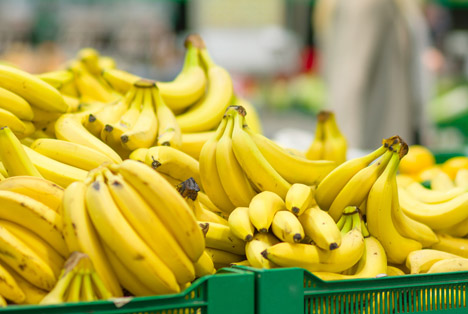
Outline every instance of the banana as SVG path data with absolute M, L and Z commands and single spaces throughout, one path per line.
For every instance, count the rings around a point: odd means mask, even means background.
M 33 232 L 53 247 L 62 257 L 66 257 L 69 253 L 62 235 L 62 218 L 53 210 L 39 202 L 27 196 L 13 192 L 7 191 L 0 191 L 0 202 L 2 205 L 0 208 L 0 218 L 11 222 L 16 223 Z
M 208 232 L 205 235 L 205 239 L 206 247 L 222 250 L 228 252 L 239 255 L 244 255 L 245 251 L 245 242 L 237 237 L 233 234 L 228 226 L 216 223 L 210 222 L 206 222 L 198 221 L 199 225 L 205 227 L 207 223 Z
M 468 233 L 468 218 L 465 219 L 459 222 L 454 225 L 447 228 L 443 228 L 438 230 L 437 231 L 441 233 L 445 233 L 454 237 L 465 237 Z
M 254 237 L 255 229 L 249 218 L 249 207 L 238 207 L 232 211 L 229 216 L 228 220 L 228 224 L 231 231 L 236 237 L 249 243 Z
M 150 206 L 169 230 L 186 253 L 193 262 L 197 261 L 203 252 L 205 245 L 204 237 L 196 222 L 193 212 L 185 201 L 173 187 L 160 175 L 155 171 L 146 165 L 132 160 L 125 160 L 121 165 L 110 165 L 111 169 L 121 174 L 128 183 L 140 193 L 142 197 Z
M 198 278 L 215 273 L 216 270 L 215 270 L 213 261 L 209 255 L 205 250 L 198 261 L 194 263 L 196 277 Z
M 65 70 L 56 70 L 58 71 L 47 72 L 36 75 L 39 78 L 52 86 L 57 89 L 73 81 L 74 77 L 71 71 Z
M 437 191 L 445 192 L 449 191 L 454 188 L 455 188 L 455 185 L 449 175 L 442 171 L 438 173 L 432 178 L 431 183 L 431 189 Z
M 247 132 L 243 130 L 244 118 L 245 112 L 242 107 L 235 107 L 229 110 L 233 112 L 235 121 L 232 137 L 233 150 L 238 161 L 248 177 L 258 191 L 270 191 L 275 193 L 284 198 L 291 185 L 290 183 L 286 181 L 264 157 L 252 138 Z
M 275 236 L 270 233 L 257 233 L 250 242 L 246 243 L 245 252 L 249 263 L 252 267 L 261 268 L 266 268 L 268 269 L 273 268 L 278 266 L 266 259 L 262 256 L 262 252 L 272 246 L 280 242 Z
M 82 272 L 81 271 L 77 271 L 74 277 L 70 283 L 69 289 L 68 289 L 66 297 L 66 302 L 76 302 L 80 301 L 80 294 L 82 287 L 83 277 L 84 277 Z
M 101 152 L 111 158 L 114 162 L 118 163 L 123 162 L 121 158 L 115 151 L 100 140 L 91 134 L 81 123 L 82 118 L 82 114 L 65 114 L 58 119 L 55 124 L 55 132 L 58 139 L 67 141 L 72 142 L 83 145 Z
M 48 122 L 56 120 L 61 116 L 61 113 L 57 112 L 52 112 L 43 110 L 36 107 L 31 107 L 31 109 L 33 113 L 33 117 L 31 121 L 35 122 L 36 123 L 44 122 Z
M 0 150 L 0 160 L 3 164 L 9 176 L 19 176 L 23 175 L 39 177 L 42 178 L 42 176 L 31 160 L 24 148 L 24 147 L 18 139 L 13 133 L 11 129 L 7 127 L 2 127 L 4 128 L 0 128 L 0 147 L 3 147 Z
M 169 268 L 176 278 L 180 285 L 195 279 L 195 274 L 193 264 L 161 221 L 157 215 L 132 187 L 120 176 L 112 174 L 109 170 L 105 170 L 104 175 L 107 181 L 107 186 L 123 217 L 127 220 L 129 224 L 149 247 Z
M 302 241 L 304 237 L 304 230 L 301 224 L 296 216 L 292 213 L 288 211 L 284 210 L 275 213 L 273 220 L 271 225 L 273 234 L 278 238 L 284 241 L 292 243 L 297 243 Z
M 96 230 L 92 224 L 85 203 L 85 197 L 87 186 L 84 182 L 75 182 L 68 186 L 64 193 L 62 213 L 63 213 L 63 234 L 68 247 L 70 251 L 79 251 L 87 254 L 92 261 L 96 271 L 102 279 L 109 290 L 115 297 L 120 297 L 123 295 L 115 274 L 108 261 L 103 250 L 103 246 L 99 238 Z
M 298 217 L 300 222 L 304 228 L 305 234 L 312 239 L 317 246 L 326 250 L 334 250 L 340 246 L 342 238 L 340 230 L 331 216 L 327 212 L 323 211 L 316 206 L 306 209 L 303 214 Z
M 216 165 L 222 186 L 232 204 L 237 207 L 244 207 L 249 205 L 251 199 L 257 194 L 248 179 L 241 166 L 237 160 L 232 147 L 233 118 L 227 113 L 223 119 L 228 119 L 225 130 L 218 142 L 216 148 Z
M 18 134 L 18 137 L 22 139 L 23 138 L 32 136 L 35 133 L 36 129 L 35 125 L 32 122 L 28 121 L 22 121 L 25 126 L 25 131 L 21 133 Z
M 397 180 L 397 184 L 399 188 L 405 188 L 405 189 L 413 183 L 417 182 L 414 178 L 408 175 L 404 174 L 397 174 L 396 176 Z
M 384 248 L 376 238 L 372 237 L 364 238 L 365 247 L 364 252 L 361 258 L 357 264 L 355 273 L 351 275 L 347 275 L 328 272 L 313 272 L 313 274 L 323 280 L 342 280 L 347 279 L 370 278 L 374 278 L 380 275 L 387 273 L 387 260 Z
M 198 160 L 203 146 L 208 140 L 214 136 L 215 131 L 205 131 L 207 132 L 191 133 L 182 133 L 182 141 L 181 145 L 180 150 Z
M 126 94 L 131 88 L 136 81 L 143 79 L 140 77 L 132 74 L 118 69 L 105 69 L 102 73 L 103 79 L 115 90 L 121 94 Z
M 393 192 L 392 201 L 392 213 L 391 217 L 393 221 L 397 231 L 403 236 L 417 241 L 421 243 L 423 247 L 428 247 L 435 243 L 439 241 L 437 236 L 433 230 L 426 225 L 407 216 L 403 211 L 400 206 L 398 190 L 396 181 L 392 180 L 392 194 Z
M 454 181 L 456 187 L 460 187 L 466 189 L 468 188 L 468 169 L 466 169 L 462 168 L 457 171 Z
M 197 194 L 198 196 L 202 207 L 213 212 L 221 215 L 222 217 L 227 219 L 229 215 L 225 213 L 221 212 L 223 211 L 217 207 L 213 203 L 205 193 L 201 191 L 200 190 Z M 1 171 L 1 166 L 0 169 Z
M 393 154 L 391 151 L 387 151 L 376 163 L 364 168 L 354 175 L 337 195 L 328 210 L 329 215 L 337 222 L 340 218 L 344 208 L 348 206 L 359 206 L 367 197 L 373 185 L 386 168 Z
M 262 134 L 263 133 L 260 118 L 255 108 L 252 104 L 242 97 L 236 96 L 233 103 L 234 106 L 241 106 L 245 109 L 246 113 L 246 115 L 245 120 L 247 125 L 249 125 L 249 129 L 254 133 Z
M 17 280 L 16 276 L 12 274 L 13 270 L 4 264 L 0 264 L 0 279 L 1 277 L 0 286 L 0 295 L 5 298 L 15 303 L 19 304 L 23 303 L 26 299 L 26 294 L 21 287 L 20 282 L 22 280 Z
M 436 262 L 447 259 L 457 258 L 461 256 L 437 250 L 429 249 L 422 249 L 424 250 L 419 250 L 411 252 L 408 256 L 406 260 L 406 265 L 410 270 L 412 274 L 426 273 Z
M 214 264 L 215 269 L 218 269 L 223 267 L 227 267 L 232 263 L 239 262 L 246 259 L 244 255 L 239 255 L 229 252 L 213 248 L 211 248 L 207 247 L 205 250 L 206 252 L 212 260 Z
M 437 262 L 434 264 L 432 266 L 427 272 L 428 273 L 443 273 L 447 272 L 466 271 L 468 270 L 468 259 L 459 257 L 457 258 L 445 259 Z
M 301 183 L 294 183 L 288 191 L 285 198 L 285 205 L 287 209 L 296 215 L 299 216 L 303 214 L 305 210 L 313 206 L 315 202 L 314 195 L 315 189 Z
M 228 72 L 223 68 L 215 64 L 205 47 L 199 49 L 199 55 L 207 70 L 207 79 L 208 83 L 207 90 L 203 97 L 199 100 L 186 111 L 176 117 L 178 124 L 183 132 L 200 132 L 209 130 L 215 127 L 222 118 L 226 109 L 231 103 L 233 96 L 233 85 L 232 80 Z M 167 105 L 171 106 L 169 100 Z
M 48 84 L 35 76 L 18 69 L 4 65 L 0 65 L 0 87 L 8 90 L 22 97 L 31 105 L 47 111 L 59 112 L 63 113 L 67 112 L 67 106 L 63 99 L 58 91 Z
M 23 148 L 35 167 L 44 178 L 53 182 L 57 184 L 62 187 L 66 187 L 73 182 L 77 181 L 81 181 L 85 179 L 87 175 L 87 171 L 66 164 L 45 156 L 26 146 L 23 146 Z
M 59 276 L 65 260 L 58 252 L 45 241 L 39 237 L 33 232 L 15 223 L 8 221 L 4 220 L 0 220 L 0 226 L 5 229 L 18 239 L 24 243 L 33 251 L 45 262 L 49 265 L 57 278 Z
M 18 117 L 11 112 L 4 109 L 0 108 L 0 126 L 3 127 L 9 127 L 13 132 L 19 136 L 20 136 L 26 132 L 26 126 L 25 121 L 20 120 Z
M 193 200 L 189 198 L 186 199 L 188 204 L 191 206 L 194 212 L 197 221 L 201 221 L 212 222 L 228 226 L 228 221 L 219 215 L 214 212 L 210 211 L 209 209 L 203 208 L 200 201 L 197 196 L 197 200 Z
M 83 145 L 56 139 L 37 139 L 31 146 L 30 148 L 43 155 L 65 164 L 88 171 L 98 167 L 103 164 L 113 163 L 113 160 L 106 155 L 96 150 Z
M 0 87 L 0 108 L 10 112 L 17 117 L 22 120 L 30 121 L 33 120 L 34 114 L 32 109 L 29 103 L 25 99 L 10 91 L 6 89 Z
M 320 183 L 317 187 L 315 195 L 315 199 L 317 203 L 322 210 L 328 211 L 333 202 L 338 194 L 351 179 L 353 176 L 366 167 L 373 161 L 380 156 L 384 154 L 387 149 L 384 145 L 376 150 L 365 156 L 349 160 L 340 165 L 329 173 Z
M 444 191 L 427 189 L 417 182 L 414 182 L 407 186 L 405 189 L 412 197 L 417 199 L 418 201 L 426 203 L 433 204 L 443 203 L 452 199 L 464 193 L 468 192 L 466 188 L 459 187 L 455 187 L 451 189 Z
M 93 285 L 91 278 L 91 274 L 87 273 L 83 274 L 82 284 L 82 288 L 80 292 L 80 296 L 79 297 L 81 301 L 89 302 L 90 301 L 94 301 L 98 299 L 98 298 L 94 292 Z
M 220 124 L 217 129 L 215 134 L 205 143 L 200 153 L 199 160 L 200 178 L 203 189 L 211 201 L 219 208 L 226 213 L 230 213 L 235 207 L 230 200 L 227 194 L 224 190 L 221 182 L 216 163 L 216 153 L 217 145 L 225 130 L 227 123 L 227 119 L 222 119 Z
M 134 274 L 132 270 L 128 268 L 117 258 L 116 254 L 105 245 L 103 247 L 107 257 L 111 265 L 112 265 L 113 271 L 116 275 L 121 285 L 127 290 L 135 296 L 150 296 L 156 294 L 152 290 L 144 285 Z
M 148 149 L 144 161 L 148 165 L 157 171 L 171 177 L 180 183 L 192 177 L 197 183 L 201 183 L 199 167 L 199 162 L 195 159 L 173 147 L 167 146 L 155 146 Z
M 35 286 L 26 280 L 10 267 L 3 263 L 2 267 L 11 275 L 15 281 L 17 285 L 24 295 L 25 297 L 22 302 L 17 302 L 11 298 L 9 299 L 15 303 L 36 305 L 40 303 L 43 298 L 47 295 L 47 291 L 41 289 Z M 10 294 L 16 291 L 15 287 L 10 286 L 8 290 Z M 9 295 L 3 292 L 0 294 L 8 298 Z M 9 282 L 8 276 L 1 276 L 6 279 L 6 282 Z
M 468 218 L 468 212 L 465 210 L 468 205 L 468 193 L 464 193 L 445 202 L 436 204 L 428 204 L 420 202 L 412 197 L 403 189 L 399 189 L 398 193 L 399 197 L 400 205 L 405 214 L 414 219 L 426 225 L 435 230 L 445 229 L 453 226 Z
M 144 163 L 145 161 L 148 150 L 147 148 L 140 148 L 135 150 L 129 155 L 129 159 L 130 159 L 142 162 Z
M 399 268 L 388 265 L 387 266 L 387 270 L 386 272 L 387 276 L 401 276 L 405 275 L 405 272 L 404 272 L 400 269 Z
M 126 220 L 115 203 L 109 190 L 104 181 L 102 174 L 97 174 L 93 183 L 87 188 L 86 195 L 86 205 L 92 222 L 94 226 L 98 226 L 97 231 L 103 242 L 113 250 L 121 262 L 129 268 L 133 269 L 137 278 L 147 286 L 151 287 L 156 291 L 162 294 L 173 293 L 177 293 L 180 289 L 177 283 L 175 276 L 171 271 L 151 249 L 144 242 Z
M 65 297 L 67 290 L 75 275 L 77 272 L 73 269 L 68 270 L 64 269 L 56 284 L 50 292 L 41 300 L 40 304 L 60 304 L 65 302 Z
M 340 164 L 346 161 L 347 145 L 346 139 L 340 131 L 336 122 L 334 113 L 329 111 L 323 111 L 318 115 L 325 115 L 324 120 L 325 119 L 323 128 L 324 138 L 323 150 L 323 154 L 322 158 L 325 160 L 330 160 L 335 161 Z
M 274 193 L 269 191 L 265 191 L 260 193 L 253 197 L 249 205 L 249 217 L 251 222 L 254 226 L 259 232 L 268 232 L 271 225 L 276 212 L 285 209 L 285 205 L 281 197 Z
M 155 92 L 155 89 L 153 92 L 153 98 L 155 103 L 156 113 L 158 120 L 158 130 L 157 145 L 170 146 L 179 149 L 182 145 L 182 134 L 173 111 L 167 106 L 162 97 L 160 93 Z
M 77 59 L 80 60 L 81 64 L 88 70 L 88 72 L 94 76 L 98 77 L 101 75 L 102 69 L 99 63 L 100 55 L 98 51 L 92 48 L 83 48 L 78 52 Z
M 376 180 L 369 193 L 366 208 L 366 213 L 368 228 L 371 235 L 377 238 L 385 249 L 389 261 L 398 264 L 403 263 L 410 252 L 422 249 L 421 243 L 403 236 L 399 233 L 394 224 L 392 218 L 392 207 L 393 189 L 396 184 L 396 172 L 398 168 L 400 158 L 399 153 L 394 152 L 389 163 L 380 177 Z M 395 180 L 395 184 L 391 183 Z
M 434 244 L 430 247 L 431 249 L 438 250 L 450 253 L 457 255 L 461 257 L 468 258 L 468 252 L 466 249 L 468 246 L 468 239 L 462 238 L 453 237 L 447 234 L 438 233 L 439 242 Z
M 116 99 L 116 95 L 111 92 L 110 88 L 102 83 L 100 79 L 95 77 L 85 69 L 80 63 L 74 62 L 70 65 L 70 69 L 74 76 L 74 80 L 78 91 L 80 95 L 80 99 L 84 102 L 95 101 L 106 103 L 114 101 Z
M 129 150 L 134 150 L 143 147 L 150 147 L 154 143 L 157 136 L 158 128 L 158 123 L 153 104 L 153 94 L 158 93 L 157 89 L 154 87 L 154 82 L 152 86 L 153 86 L 145 90 L 143 105 L 138 118 L 133 128 L 123 133 L 121 137 L 121 142 L 123 147 Z M 140 81 L 138 84 L 147 84 Z
M 324 143 L 325 139 L 324 134 L 324 121 L 321 119 L 319 119 L 320 115 L 318 116 L 317 117 L 317 121 L 315 131 L 314 138 L 311 144 L 307 150 L 305 156 L 307 159 L 314 160 L 320 160 L 324 159 L 323 157 Z
M 243 261 L 231 263 L 230 266 L 238 265 L 239 266 L 252 266 L 248 260 L 243 260 Z M 264 235 L 266 234 L 261 234 Z

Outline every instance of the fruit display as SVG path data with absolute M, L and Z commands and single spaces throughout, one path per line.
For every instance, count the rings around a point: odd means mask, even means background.
M 345 280 L 468 270 L 468 157 L 455 157 L 438 166 L 431 152 L 422 146 L 409 146 L 398 136 L 387 137 L 375 150 L 357 158 L 347 159 L 347 135 L 341 133 L 335 119 L 339 112 L 323 111 L 318 114 L 315 138 L 306 152 L 284 148 L 264 135 L 255 107 L 235 93 L 230 73 L 214 62 L 199 35 L 189 35 L 185 42 L 186 53 L 183 68 L 173 81 L 165 82 L 141 77 L 118 68 L 116 63 L 92 49 L 83 49 L 60 70 L 35 75 L 4 65 L 0 65 L 0 248 L 6 254 L 0 254 L 0 304 L 54 304 L 132 297 L 177 294 L 199 279 L 234 265 L 255 269 L 301 267 L 324 281 Z

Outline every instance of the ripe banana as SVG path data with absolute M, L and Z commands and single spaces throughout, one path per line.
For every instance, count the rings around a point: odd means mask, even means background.
M 330 160 L 335 161 L 340 164 L 346 161 L 347 147 L 347 143 L 346 139 L 340 131 L 336 122 L 334 112 L 322 112 L 318 115 L 323 114 L 325 120 L 323 128 L 324 136 L 325 138 L 323 146 L 323 154 L 322 158 L 325 160 Z
M 21 288 L 20 283 L 12 273 L 13 272 L 10 267 L 6 266 L 5 267 L 5 263 L 0 264 L 0 276 L 2 279 L 0 282 L 0 295 L 5 298 L 15 303 L 20 304 L 24 302 L 26 298 L 25 291 Z
M 61 140 L 42 138 L 44 139 L 38 139 L 32 144 L 30 148 L 43 155 L 65 164 L 88 171 L 98 167 L 103 164 L 112 163 L 115 162 L 106 155 L 96 150 L 83 145 Z
M 434 244 L 430 247 L 431 249 L 438 250 L 450 253 L 466 258 L 468 258 L 468 253 L 466 249 L 468 246 L 468 239 L 462 238 L 453 237 L 446 234 L 438 233 L 439 242 Z
M 32 109 L 29 103 L 25 99 L 10 91 L 6 89 L 0 87 L 0 108 L 10 112 L 18 118 L 22 120 L 30 121 L 33 120 L 34 114 Z
M 334 250 L 340 246 L 342 237 L 340 230 L 331 216 L 327 212 L 323 211 L 316 206 L 306 209 L 303 214 L 298 217 L 300 222 L 304 228 L 305 234 L 312 239 L 317 246 L 326 250 Z
M 433 190 L 425 188 L 418 182 L 414 182 L 407 186 L 405 189 L 411 196 L 421 202 L 433 204 L 443 203 L 452 199 L 464 193 L 467 193 L 468 191 L 466 188 L 459 187 L 455 187 L 446 191 Z
M 239 255 L 229 252 L 217 249 L 207 247 L 205 250 L 213 261 L 215 269 L 218 269 L 223 267 L 227 267 L 232 263 L 239 262 L 245 260 L 245 256 L 243 255 Z
M 274 217 L 277 212 L 281 210 L 286 209 L 284 202 L 278 195 L 269 191 L 265 191 L 260 193 L 253 197 L 249 205 L 249 217 L 251 222 L 254 226 L 259 232 L 268 232 L 271 225 Z
M 132 74 L 118 69 L 108 69 L 103 70 L 102 75 L 103 79 L 115 90 L 121 94 L 126 94 L 131 88 L 136 81 L 143 79 L 140 77 Z
M 304 230 L 300 222 L 296 216 L 292 213 L 286 210 L 282 210 L 275 213 L 273 220 L 271 225 L 273 234 L 281 240 L 292 243 L 297 243 L 302 241 L 304 237 Z
M 106 85 L 98 78 L 93 76 L 83 65 L 78 62 L 72 62 L 69 69 L 73 73 L 74 77 L 75 84 L 79 94 L 82 102 L 89 102 L 96 101 L 106 103 L 114 101 L 118 95 L 113 94 L 110 88 Z
M 22 97 L 31 105 L 47 111 L 67 113 L 67 106 L 63 99 L 58 91 L 48 84 L 35 76 L 21 70 L 5 65 L 0 65 L 0 87 L 8 90 Z
M 436 262 L 447 259 L 457 258 L 461 256 L 437 250 L 429 249 L 424 249 L 422 250 L 414 251 L 409 254 L 406 260 L 406 265 L 410 270 L 412 274 L 426 273 Z
M 405 272 L 404 272 L 400 269 L 399 268 L 388 265 L 387 266 L 387 270 L 386 272 L 387 276 L 401 276 L 405 275 Z
M 285 198 L 285 205 L 287 209 L 296 215 L 299 216 L 303 214 L 305 210 L 315 205 L 314 195 L 315 189 L 301 183 L 294 183 L 288 191 Z
M 457 258 L 445 259 L 437 262 L 434 264 L 432 266 L 427 272 L 428 273 L 443 273 L 448 272 L 463 271 L 467 271 L 468 269 L 468 259 L 459 257 Z
M 27 131 L 26 121 L 24 121 L 20 120 L 17 116 L 12 113 L 11 112 L 4 109 L 0 108 L 0 125 L 3 127 L 9 127 L 16 135 L 20 137 L 24 137 L 28 135 L 24 135 L 28 130 Z M 27 132 L 30 133 L 34 133 L 32 132 Z
M 267 249 L 274 245 L 278 244 L 280 242 L 275 236 L 270 233 L 257 233 L 250 242 L 246 243 L 245 252 L 249 263 L 252 267 L 261 268 L 266 268 L 268 269 L 273 268 L 278 266 L 262 256 L 262 252 Z
M 23 301 L 18 303 L 25 304 L 30 304 L 35 305 L 40 303 L 43 298 L 47 295 L 47 291 L 41 289 L 35 286 L 26 280 L 20 275 L 10 267 L 3 263 L 2 267 L 4 267 L 7 272 L 13 277 L 16 282 L 18 286 L 24 294 L 25 297 Z M 9 289 L 9 294 L 16 290 L 10 286 Z M 8 298 L 8 294 L 4 294 L 3 292 L 0 294 Z M 8 278 L 6 281 L 8 282 Z M 14 301 L 13 299 L 10 300 Z
M 359 206 L 366 198 L 373 185 L 386 168 L 393 153 L 391 151 L 387 151 L 378 161 L 371 165 L 362 169 L 352 177 L 337 195 L 328 210 L 329 215 L 336 221 L 338 221 L 344 209 L 348 206 Z
M 193 212 L 185 201 L 173 187 L 160 175 L 155 171 L 146 165 L 132 160 L 125 160 L 122 164 L 109 166 L 122 175 L 127 182 L 140 193 L 142 197 L 151 207 L 176 239 L 179 244 L 192 261 L 196 262 L 203 252 L 205 245 L 204 237 L 196 222 Z
M 86 194 L 86 205 L 92 222 L 94 226 L 98 226 L 97 231 L 103 242 L 113 250 L 119 259 L 126 267 L 134 270 L 137 278 L 147 286 L 162 294 L 173 293 L 179 292 L 180 288 L 173 273 L 149 247 L 144 242 L 126 220 L 115 203 L 109 190 L 104 181 L 102 174 L 97 174 L 95 179 L 87 189 Z
M 207 90 L 203 97 L 194 104 L 186 111 L 176 117 L 178 124 L 183 132 L 201 132 L 210 130 L 217 126 L 222 118 L 226 109 L 231 103 L 233 96 L 233 87 L 232 80 L 228 72 L 223 68 L 215 64 L 205 47 L 199 48 L 199 55 L 207 70 L 207 79 L 208 83 Z M 171 106 L 171 102 L 167 101 L 168 105 Z
M 305 155 L 306 158 L 312 160 L 323 160 L 323 154 L 325 137 L 324 130 L 324 122 L 322 119 L 318 119 L 319 115 L 317 118 L 317 122 L 315 130 L 314 138 Z
M 387 149 L 385 146 L 381 146 L 376 150 L 365 156 L 349 160 L 340 165 L 329 173 L 320 183 L 317 187 L 315 195 L 315 199 L 317 203 L 322 210 L 328 211 L 333 202 L 338 194 L 351 179 L 356 174 L 361 170 L 368 166 L 370 163 L 383 154 L 384 154 Z
M 198 160 L 203 146 L 208 140 L 214 136 L 215 131 L 206 131 L 208 132 L 190 133 L 182 133 L 182 142 L 180 150 Z
M 206 247 L 222 250 L 228 252 L 239 255 L 245 255 L 245 242 L 237 237 L 233 234 L 228 226 L 216 223 L 210 222 L 203 222 L 199 221 L 198 223 L 204 227 L 204 229 L 207 223 L 208 232 L 205 235 L 205 239 Z
M 193 265 L 190 260 L 156 214 L 140 196 L 137 191 L 128 184 L 121 176 L 112 174 L 109 170 L 104 170 L 104 175 L 107 181 L 107 186 L 122 215 L 127 220 L 129 224 L 149 247 L 169 268 L 176 278 L 178 283 L 181 284 L 194 280 L 195 276 Z
M 442 171 L 440 171 L 432 178 L 431 183 L 431 189 L 437 191 L 445 192 L 449 191 L 454 188 L 455 188 L 455 185 L 449 175 Z
M 398 264 L 403 263 L 410 252 L 422 249 L 421 243 L 411 239 L 403 237 L 398 231 L 395 226 L 392 219 L 392 209 L 393 187 L 397 185 L 391 183 L 396 180 L 396 172 L 398 168 L 400 157 L 398 153 L 394 152 L 389 163 L 380 177 L 376 180 L 369 193 L 366 208 L 366 212 L 367 222 L 370 234 L 377 238 L 385 249 L 389 261 Z
M 79 251 L 87 254 L 92 261 L 97 272 L 104 282 L 107 288 L 114 296 L 119 297 L 123 295 L 115 274 L 112 270 L 103 250 L 103 246 L 93 225 L 88 214 L 85 202 L 85 197 L 87 186 L 84 182 L 75 182 L 68 186 L 64 193 L 62 213 L 63 215 L 63 234 L 68 247 L 70 251 Z
M 135 150 L 130 153 L 129 158 L 130 159 L 142 162 L 144 163 L 146 158 L 146 156 L 148 149 L 146 148 L 140 148 Z
M 64 85 L 65 85 L 73 81 L 74 77 L 71 71 L 65 70 L 59 70 L 55 71 L 47 72 L 37 75 L 37 77 L 54 87 L 54 88 L 59 89 Z
M 174 179 L 179 183 L 184 181 L 192 177 L 197 183 L 201 183 L 199 167 L 199 162 L 195 159 L 173 147 L 167 146 L 154 146 L 146 150 L 146 155 L 144 161 L 146 164 L 150 166 L 158 172 L 159 172 Z
M 207 275 L 210 275 L 216 272 L 213 261 L 209 255 L 205 250 L 198 261 L 194 263 L 195 270 L 195 274 L 197 278 L 200 278 Z
M 216 153 L 217 145 L 225 130 L 227 123 L 227 119 L 222 119 L 220 124 L 217 129 L 215 134 L 204 144 L 199 157 L 199 164 L 201 184 L 205 192 L 211 201 L 219 208 L 226 213 L 230 213 L 235 207 L 230 200 L 226 192 L 223 188 L 218 171 L 216 163 Z
M 225 225 L 227 226 L 228 225 L 228 221 L 219 215 L 203 207 L 200 201 L 198 196 L 194 201 L 190 198 L 186 198 L 187 203 L 191 206 L 194 212 L 197 221 L 201 221 L 212 222 Z
M 457 187 L 466 188 L 464 189 L 468 188 L 468 169 L 464 169 L 464 168 L 458 170 L 455 177 L 454 182 L 456 186 Z
M 167 106 L 162 97 L 161 93 L 153 92 L 153 96 L 155 104 L 155 108 L 158 121 L 158 130 L 157 145 L 170 146 L 179 149 L 182 145 L 182 136 L 180 128 L 176 120 L 176 118 L 172 110 Z
M 248 179 L 241 166 L 237 160 L 232 147 L 232 143 L 233 119 L 228 112 L 223 119 L 227 119 L 227 124 L 224 132 L 217 144 L 216 149 L 216 165 L 222 186 L 232 204 L 237 207 L 244 207 L 249 205 L 251 199 L 257 194 Z
M 235 236 L 247 242 L 249 242 L 253 239 L 255 231 L 254 227 L 250 220 L 249 215 L 249 207 L 238 207 L 232 211 L 229 216 L 228 220 L 228 224 L 231 231 Z
M 253 105 L 245 99 L 241 97 L 237 96 L 236 96 L 233 103 L 234 106 L 241 106 L 245 109 L 246 113 L 246 115 L 245 119 L 246 123 L 249 127 L 250 130 L 255 133 L 261 134 L 263 133 L 262 128 L 261 122 L 257 111 Z

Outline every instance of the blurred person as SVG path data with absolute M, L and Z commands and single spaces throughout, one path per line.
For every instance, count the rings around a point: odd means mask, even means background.
M 428 71 L 423 62 L 423 54 L 429 46 L 429 32 L 420 9 L 420 3 L 416 0 L 318 0 L 314 12 L 314 27 L 320 54 L 320 66 L 327 86 L 328 96 L 327 107 L 335 112 L 339 125 L 348 140 L 350 147 L 360 149 L 372 149 L 379 145 L 382 139 L 398 134 L 409 144 L 424 142 L 425 130 L 428 126 L 424 105 L 428 102 L 431 84 Z

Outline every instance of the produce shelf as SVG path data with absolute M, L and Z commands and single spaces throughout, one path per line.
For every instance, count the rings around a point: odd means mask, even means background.
M 0 313 L 43 313 L 47 314 L 58 313 L 62 314 L 81 313 L 106 314 L 193 314 L 254 314 L 254 273 L 240 269 L 226 268 L 218 271 L 216 275 L 211 275 L 200 278 L 184 291 L 178 294 L 146 297 L 122 298 L 112 301 L 104 301 L 86 302 L 51 305 L 13 305 L 0 309 Z
M 258 269 L 244 266 L 234 266 L 235 268 L 250 271 L 255 274 L 255 314 L 300 314 L 336 314 L 340 313 L 359 314 L 408 313 L 468 313 L 468 307 L 466 303 L 466 289 L 468 285 L 468 272 L 461 272 L 411 275 L 365 279 L 360 279 L 337 281 L 323 281 L 304 269 L 296 268 Z

